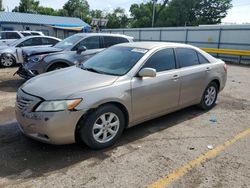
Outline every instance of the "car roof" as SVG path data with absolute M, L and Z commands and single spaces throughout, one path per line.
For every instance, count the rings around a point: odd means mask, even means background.
M 89 36 L 109 36 L 120 37 L 133 39 L 133 37 L 121 34 L 117 34 L 103 33 L 79 33 L 75 35 L 86 37 Z
M 156 48 L 165 47 L 181 47 L 190 48 L 194 48 L 193 46 L 185 44 L 180 43 L 164 42 L 135 42 L 131 43 L 122 43 L 115 46 L 120 46 L 136 48 L 148 49 L 148 50 Z

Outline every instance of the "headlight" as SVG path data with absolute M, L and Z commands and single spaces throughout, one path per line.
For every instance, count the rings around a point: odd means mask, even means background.
M 79 105 L 82 100 L 83 99 L 75 99 L 71 100 L 65 100 L 49 101 L 45 101 L 40 104 L 35 110 L 37 112 L 52 112 L 57 111 L 72 110 L 78 105 Z
M 36 63 L 42 60 L 46 55 L 39 55 L 35 56 L 28 58 L 28 61 L 31 61 Z

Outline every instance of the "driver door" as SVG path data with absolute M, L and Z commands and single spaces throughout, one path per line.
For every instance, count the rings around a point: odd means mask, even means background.
M 133 118 L 135 121 L 139 121 L 145 119 L 155 116 L 159 114 L 163 114 L 177 107 L 179 103 L 180 87 L 180 76 L 179 69 L 176 69 L 176 65 L 174 53 L 173 49 L 169 48 L 158 51 L 149 58 L 146 62 L 142 68 L 154 68 L 157 72 L 156 77 L 152 78 L 146 78 L 134 77 L 132 80 L 132 98 Z

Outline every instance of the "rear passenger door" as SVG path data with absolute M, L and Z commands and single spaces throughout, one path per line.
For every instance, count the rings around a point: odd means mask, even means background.
M 142 68 L 151 68 L 156 69 L 157 73 L 156 77 L 152 78 L 146 78 L 134 77 L 132 80 L 132 92 L 133 118 L 135 121 L 139 121 L 143 119 L 148 117 L 152 117 L 158 114 L 163 114 L 174 109 L 178 106 L 180 90 L 180 86 L 179 71 L 176 67 L 175 57 L 174 54 L 174 50 L 170 48 L 166 48 L 156 52 L 146 61 Z
M 199 102 L 203 93 L 206 81 L 206 65 L 200 63 L 199 59 L 198 54 L 194 49 L 188 48 L 177 48 L 175 49 L 177 60 L 178 60 L 178 64 L 180 68 L 181 82 L 180 106 L 186 106 L 194 104 Z

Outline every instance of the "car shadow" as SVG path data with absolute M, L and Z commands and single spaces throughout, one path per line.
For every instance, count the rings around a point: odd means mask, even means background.
M 60 146 L 55 146 L 41 143 L 24 137 L 20 131 L 16 122 L 10 122 L 0 126 L 0 177 L 4 177 L 11 180 L 39 177 L 46 173 L 64 169 L 82 161 L 92 158 L 99 163 L 112 155 L 113 150 L 120 146 L 123 146 L 145 137 L 154 133 L 159 132 L 203 114 L 205 112 L 195 107 L 190 107 L 183 110 L 158 118 L 141 124 L 125 130 L 124 133 L 116 145 L 106 149 L 97 151 L 89 149 L 85 146 L 80 146 L 76 144 Z M 32 173 L 27 176 L 22 176 L 23 173 L 29 169 Z
M 22 79 L 14 79 L 12 80 L 4 80 L 0 82 L 0 91 L 9 92 L 16 92 L 18 89 L 26 80 Z

